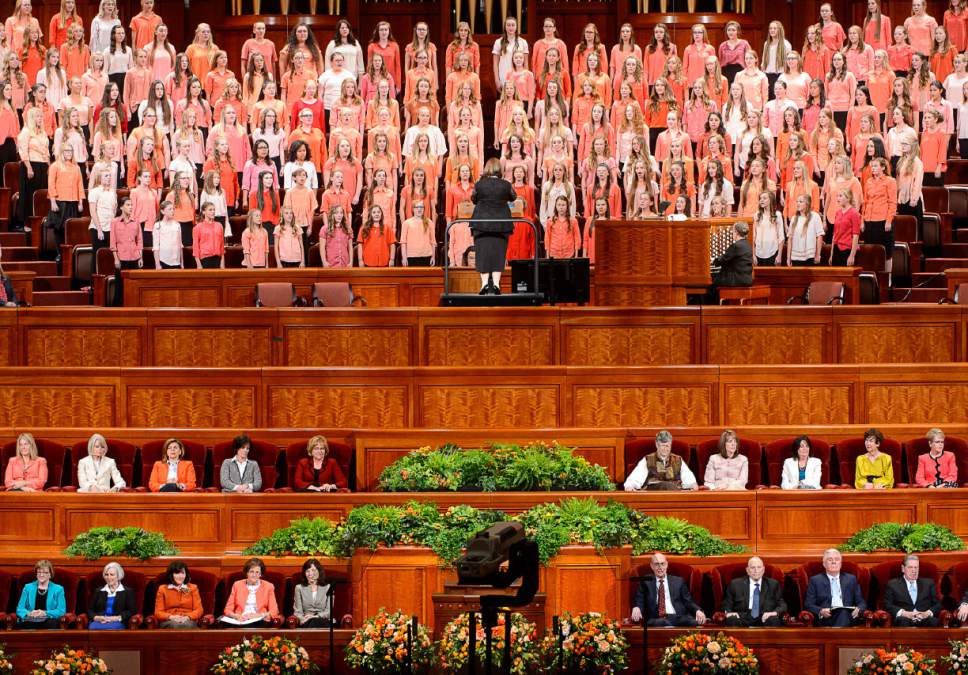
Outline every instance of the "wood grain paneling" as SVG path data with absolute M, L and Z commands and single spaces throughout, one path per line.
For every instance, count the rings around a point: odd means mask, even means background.
M 790 325 L 746 325 L 739 330 L 732 326 L 716 325 L 705 327 L 705 362 L 729 365 L 748 364 L 819 364 L 824 362 L 825 327 L 821 324 L 788 326 Z
M 425 366 L 533 366 L 554 365 L 554 329 L 549 326 L 525 326 L 507 327 L 449 325 L 445 326 L 429 326 L 425 329 L 426 359 Z
M 223 295 L 217 287 L 198 288 L 186 287 L 184 288 L 142 288 L 138 294 L 133 298 L 130 306 L 127 302 L 127 296 L 134 296 L 134 292 L 126 293 L 126 306 L 159 307 L 215 307 L 220 306 Z
M 44 384 L 4 383 L 0 388 L 0 408 L 6 411 L 5 416 L 6 424 L 21 427 L 53 427 L 65 424 L 76 426 L 114 426 L 120 421 L 117 416 L 116 388 L 113 384 L 101 385 L 87 385 L 79 381 L 71 384 Z
M 723 384 L 723 423 L 730 426 L 760 424 L 792 425 L 797 424 L 849 423 L 852 419 L 852 388 L 850 384 L 798 384 L 791 378 L 791 382 L 774 385 Z
M 581 327 L 576 326 L 565 329 L 565 362 L 571 365 L 588 366 L 620 366 L 679 365 L 693 363 L 692 348 L 693 334 L 690 326 L 636 326 Z
M 120 506 L 107 511 L 97 508 L 86 508 L 77 504 L 64 510 L 64 519 L 67 539 L 71 540 L 81 533 L 93 527 L 139 527 L 153 531 L 164 532 L 166 537 L 179 546 L 188 546 L 196 550 L 219 544 L 223 541 L 221 511 L 215 504 L 208 508 L 190 507 L 173 510 L 165 509 L 145 509 Z
M 409 394 L 406 386 L 356 385 L 331 385 L 270 386 L 267 393 L 268 406 L 267 418 L 269 425 L 280 427 L 309 427 L 322 426 L 343 428 L 364 427 L 397 427 L 410 425 Z
M 161 386 L 131 385 L 126 388 L 126 398 L 129 424 L 133 426 L 154 427 L 207 427 L 224 426 L 249 427 L 257 424 L 258 387 L 252 385 L 230 386 L 192 386 L 187 384 L 178 386 Z
M 262 327 L 229 326 L 210 328 L 191 328 L 185 327 L 155 328 L 153 332 L 153 364 L 159 367 L 264 367 L 272 365 L 271 352 L 271 329 Z
M 419 426 L 447 428 L 550 427 L 560 425 L 559 388 L 554 386 L 501 385 L 485 386 L 428 384 L 417 387 L 420 404 L 420 414 L 416 421 Z
M 841 363 L 938 363 L 956 360 L 958 341 L 958 324 L 922 324 L 910 326 L 877 324 L 872 326 L 840 326 L 838 348 Z
M 573 425 L 582 427 L 643 425 L 650 426 L 687 426 L 712 424 L 714 419 L 712 386 L 650 385 L 600 385 L 582 384 L 573 386 L 572 393 L 574 402 Z
M 312 326 L 286 326 L 285 331 L 285 365 L 300 367 L 395 367 L 411 365 L 411 330 L 408 326 L 386 327 L 348 326 L 344 327 Z
M 32 546 L 45 545 L 56 546 L 59 539 L 60 511 L 52 504 L 34 506 L 10 504 L 0 521 L 0 542 L 10 542 L 10 546 L 14 547 L 28 543 Z
M 968 384 L 957 382 L 932 382 L 924 383 L 871 384 L 866 387 L 865 397 L 867 421 L 873 424 L 894 423 L 900 424 L 917 422 L 930 423 L 956 423 L 968 418 Z
M 553 617 L 566 612 L 573 614 L 591 611 L 604 613 L 608 616 L 627 616 L 630 610 L 630 600 L 628 596 L 626 580 L 629 573 L 631 547 L 607 550 L 600 556 L 592 546 L 566 546 L 550 562 L 545 575 L 547 580 L 546 625 L 551 625 Z M 594 587 L 594 593 L 587 592 Z
M 35 326 L 24 329 L 24 338 L 26 361 L 25 365 L 37 367 L 135 367 L 145 365 L 143 349 L 144 332 L 141 328 L 104 325 L 95 327 L 72 327 Z
M 433 626 L 433 613 L 432 594 L 443 590 L 438 568 L 438 559 L 427 548 L 403 548 L 370 550 L 358 549 L 354 557 L 353 574 L 354 592 L 354 615 L 366 617 L 374 615 L 380 608 L 399 609 L 408 614 L 417 615 L 423 623 Z

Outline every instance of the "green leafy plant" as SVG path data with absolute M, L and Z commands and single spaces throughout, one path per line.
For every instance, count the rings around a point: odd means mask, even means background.
M 881 550 L 901 551 L 911 553 L 936 550 L 947 551 L 965 550 L 965 544 L 953 531 L 946 527 L 934 523 L 920 524 L 888 522 L 876 524 L 855 533 L 840 548 L 846 552 L 871 552 Z
M 82 557 L 89 560 L 94 560 L 104 557 L 129 557 L 144 560 L 161 556 L 178 555 L 178 549 L 160 533 L 152 532 L 140 528 L 132 527 L 120 528 L 96 527 L 78 535 L 64 553 L 69 556 Z
M 707 529 L 677 518 L 667 517 L 651 517 L 634 510 L 630 516 L 632 523 L 631 543 L 634 556 L 653 551 L 659 551 L 676 554 L 690 553 L 696 556 L 703 557 L 744 552 L 744 548 L 712 534 Z
M 261 539 L 242 552 L 247 555 L 297 555 L 302 556 L 321 555 L 331 557 L 337 554 L 339 542 L 336 527 L 330 520 L 318 518 L 310 519 L 304 518 L 291 521 L 290 526 L 276 530 L 269 536 Z
M 466 450 L 450 443 L 435 450 L 428 447 L 417 449 L 385 468 L 378 480 L 382 491 L 418 491 L 463 490 L 472 489 L 486 492 L 495 491 L 544 491 L 557 490 L 606 491 L 615 489 L 605 467 L 592 464 L 569 448 L 556 444 L 533 443 L 525 446 L 510 444 L 495 444 L 488 448 Z

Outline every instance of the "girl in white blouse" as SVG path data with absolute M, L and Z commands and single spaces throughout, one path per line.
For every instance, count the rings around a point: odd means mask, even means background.
M 755 241 L 754 252 L 756 259 L 756 264 L 763 266 L 772 266 L 782 263 L 785 234 L 784 223 L 782 213 L 776 209 L 775 198 L 773 191 L 766 190 L 760 193 L 757 210 L 754 216 Z
M 116 492 L 127 486 L 120 473 L 114 460 L 106 456 L 108 445 L 103 435 L 94 433 L 89 439 L 87 447 L 88 455 L 80 460 L 77 467 L 78 479 L 78 492 L 97 493 Z

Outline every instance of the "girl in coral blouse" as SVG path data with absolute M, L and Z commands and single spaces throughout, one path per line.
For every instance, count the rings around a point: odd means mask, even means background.
M 621 190 L 615 181 L 607 163 L 601 163 L 595 169 L 592 182 L 585 191 L 583 197 L 585 218 L 589 218 L 592 214 L 593 206 L 597 199 L 607 199 L 610 211 L 617 213 L 621 212 Z
M 691 83 L 702 77 L 705 70 L 705 65 L 707 57 L 716 57 L 716 48 L 708 42 L 708 34 L 706 28 L 703 24 L 694 24 L 691 30 L 693 40 L 685 49 L 683 55 L 683 66 L 687 83 Z
M 589 121 L 579 130 L 578 161 L 580 166 L 588 156 L 591 146 L 595 139 L 601 138 L 605 139 L 609 146 L 614 145 L 615 139 L 614 130 L 608 122 L 604 105 L 600 103 L 592 107 Z
M 383 209 L 377 204 L 371 204 L 367 210 L 363 225 L 360 230 L 357 237 L 357 254 L 361 267 L 391 267 L 395 265 L 396 240 L 394 224 L 386 222 Z
M 263 269 L 267 267 L 269 250 L 269 237 L 262 220 L 260 210 L 252 209 L 247 213 L 246 226 L 241 235 L 241 242 L 243 253 L 243 266 L 250 270 L 257 268 Z
M 577 219 L 569 214 L 570 207 L 568 198 L 560 195 L 555 201 L 553 215 L 545 221 L 544 226 L 545 249 L 549 258 L 575 258 L 581 249 L 582 239 Z
M 854 139 L 860 131 L 860 122 L 866 115 L 874 118 L 875 127 L 872 131 L 879 132 L 879 116 L 878 111 L 871 103 L 870 94 L 866 86 L 861 85 L 855 90 L 854 103 L 848 112 L 845 134 L 845 149 L 849 152 L 853 152 Z
M 347 217 L 347 212 L 339 205 L 334 205 L 325 216 L 325 224 L 320 233 L 320 240 L 323 268 L 347 268 L 352 267 L 352 249 L 353 237 L 352 228 Z
M 565 99 L 570 99 L 572 95 L 572 79 L 563 61 L 562 54 L 558 48 L 553 47 L 546 50 L 540 69 L 536 81 L 536 96 L 540 101 L 547 93 L 547 89 L 550 82 L 555 81 L 559 82 L 560 92 Z
M 807 27 L 805 40 L 802 52 L 804 71 L 813 79 L 823 79 L 829 70 L 832 53 L 823 43 L 820 24 L 815 24 Z
M 624 85 L 629 87 L 628 97 L 632 98 L 638 102 L 640 106 L 644 106 L 648 91 L 648 86 L 644 78 L 644 70 L 641 62 L 635 55 L 626 57 L 621 69 L 617 71 L 613 80 L 613 100 L 625 99 L 621 90 Z
M 893 33 L 894 43 L 887 48 L 890 66 L 898 77 L 902 77 L 906 76 L 910 69 L 913 55 L 915 51 L 910 41 L 907 31 L 904 27 L 899 25 L 895 27 Z
M 689 213 L 694 213 L 696 210 L 696 197 L 695 186 L 688 183 L 685 168 L 681 161 L 673 161 L 668 171 L 668 180 L 663 180 L 662 187 L 661 200 L 668 203 L 666 211 L 667 214 L 673 211 L 677 196 L 685 196 L 688 201 L 690 209 Z
M 644 52 L 646 70 L 648 82 L 653 83 L 660 77 L 666 64 L 667 59 L 677 54 L 677 47 L 672 42 L 665 24 L 659 23 L 654 26 L 652 37 Z
M 400 193 L 399 217 L 401 222 L 414 217 L 414 205 L 419 202 L 424 204 L 427 216 L 432 219 L 436 219 L 436 187 L 428 184 L 426 172 L 418 167 L 412 173 L 407 183 Z
M 738 83 L 742 86 L 745 97 L 750 106 L 757 110 L 762 110 L 769 98 L 769 88 L 767 75 L 760 70 L 758 63 L 758 54 L 750 48 L 745 55 L 745 69 L 736 75 L 734 83 Z
M 947 76 L 954 71 L 954 59 L 958 51 L 953 46 L 949 40 L 947 30 L 943 27 L 939 26 L 934 31 L 930 57 L 930 69 L 935 74 L 935 78 L 943 82 Z
M 278 268 L 293 268 L 305 266 L 305 259 L 303 243 L 303 229 L 293 221 L 281 222 L 274 238 L 274 251 Z
M 572 105 L 571 125 L 573 133 L 577 134 L 589 120 L 592 107 L 598 104 L 602 104 L 602 100 L 592 81 L 588 79 L 584 79 L 580 84 Z
M 611 219 L 609 201 L 603 198 L 595 199 L 592 216 L 586 220 L 586 222 L 582 237 L 583 242 L 582 249 L 582 255 L 589 259 L 590 264 L 595 264 L 595 230 L 596 222 L 600 220 L 607 220 Z
M 921 157 L 924 167 L 924 175 L 923 184 L 927 186 L 943 186 L 943 175 L 947 168 L 947 152 L 949 135 L 942 129 L 943 117 L 941 113 L 935 110 L 930 110 L 924 114 L 925 129 L 921 135 L 920 143 Z
M 891 41 L 891 22 L 890 18 L 883 15 L 881 11 L 881 5 L 879 0 L 867 0 L 867 12 L 863 21 L 864 37 L 864 41 L 871 46 L 875 51 L 886 49 Z
M 22 47 L 19 52 L 19 59 L 22 64 L 23 71 L 27 78 L 29 84 L 32 85 L 37 82 L 37 75 L 44 66 L 47 50 L 42 43 L 42 35 L 38 27 L 33 26 L 27 29 L 26 39 Z
M 470 59 L 471 69 L 475 72 L 479 72 L 480 66 L 480 46 L 474 41 L 470 26 L 466 21 L 462 21 L 457 24 L 454 38 L 447 48 L 445 54 L 445 73 L 449 75 L 458 57 L 462 54 L 467 54 Z
M 820 8 L 820 14 L 821 36 L 826 47 L 833 52 L 841 50 L 847 37 L 841 24 L 837 22 L 830 3 L 823 3 Z
M 474 184 L 471 173 L 471 167 L 465 164 L 459 166 L 456 171 L 456 178 L 454 182 L 446 188 L 445 203 L 445 216 L 448 221 L 455 219 L 458 214 L 458 208 L 460 204 L 470 202 Z
M 811 178 L 811 174 L 804 161 L 794 161 L 790 175 L 790 180 L 784 184 L 784 203 L 783 216 L 790 220 L 796 213 L 797 199 L 804 194 L 809 198 L 811 204 L 820 204 L 820 195 L 819 186 Z
M 360 95 L 366 105 L 376 98 L 378 84 L 384 80 L 388 82 L 389 97 L 393 99 L 396 95 L 396 86 L 391 75 L 386 67 L 383 57 L 379 54 L 374 54 L 367 68 L 360 81 Z
M 209 101 L 217 101 L 222 95 L 226 83 L 230 78 L 235 80 L 235 75 L 232 71 L 228 69 L 228 55 L 222 50 L 218 50 L 212 58 L 210 72 L 205 76 L 204 87 L 207 97 Z
M 446 163 L 444 176 L 445 186 L 453 183 L 457 178 L 457 172 L 460 167 L 465 165 L 471 168 L 472 178 L 475 182 L 480 177 L 481 169 L 478 156 L 472 152 L 470 141 L 467 135 L 460 131 L 456 136 L 452 145 L 452 149 Z
M 765 163 L 760 159 L 755 159 L 750 162 L 749 175 L 743 182 L 740 192 L 740 199 L 738 207 L 738 215 L 751 216 L 756 212 L 760 193 L 768 191 L 772 192 L 776 190 L 775 184 L 767 178 Z
M 679 110 L 678 105 L 666 79 L 661 77 L 653 84 L 652 93 L 644 113 L 644 124 L 648 129 L 649 147 L 655 147 L 659 135 L 666 127 L 667 116 L 670 109 Z M 616 132 L 621 135 L 621 128 Z
M 612 95 L 612 89 L 611 82 L 608 75 L 603 70 L 604 60 L 600 58 L 598 54 L 592 53 L 587 56 L 587 64 L 584 72 L 576 76 L 575 84 L 577 89 L 581 88 L 583 82 L 587 80 L 591 82 L 607 107 L 611 105 Z
M 389 140 L 387 134 L 382 132 L 377 132 L 372 136 L 371 149 L 364 162 L 365 182 L 368 186 L 372 181 L 373 175 L 376 169 L 383 169 L 387 172 L 391 185 L 396 185 L 398 181 L 399 169 L 399 161 L 397 156 L 389 150 Z
M 527 184 L 534 186 L 535 164 L 534 158 L 525 152 L 524 144 L 522 140 L 519 136 L 513 135 L 508 138 L 507 148 L 503 154 L 501 159 L 502 165 L 502 174 L 505 179 L 511 181 L 513 176 L 513 172 L 516 167 L 521 166 L 525 172 L 525 180 Z
M 386 21 L 379 21 L 375 27 L 367 48 L 368 59 L 372 59 L 373 55 L 379 53 L 384 59 L 385 64 L 395 83 L 402 84 L 402 62 L 399 45 L 392 34 L 390 23 Z
M 339 117 L 338 121 L 333 127 L 330 133 L 329 140 L 329 156 L 335 156 L 339 145 L 341 141 L 346 140 L 350 145 L 354 157 L 363 157 L 363 139 L 355 120 L 353 118 L 353 111 L 348 108 L 341 108 L 338 115 L 335 114 L 330 117 Z
M 868 162 L 868 155 L 867 150 L 871 139 L 878 138 L 883 144 L 883 138 L 880 133 L 876 130 L 876 122 L 873 115 L 868 114 L 863 116 L 859 124 L 859 129 L 855 135 L 853 143 L 852 162 L 852 166 L 855 174 L 860 174 Z
M 266 82 L 273 79 L 272 73 L 267 68 L 265 56 L 259 52 L 253 52 L 249 59 L 242 82 L 242 99 L 243 103 L 247 109 L 251 109 L 254 104 L 259 100 L 259 96 L 265 83 Z
M 257 209 L 260 214 L 260 221 L 267 229 L 271 233 L 279 222 L 281 217 L 280 197 L 273 173 L 269 171 L 262 171 L 258 177 L 258 189 L 250 193 L 248 197 L 248 206 L 250 210 Z
M 376 94 L 372 100 L 366 105 L 366 113 L 364 123 L 366 132 L 370 130 L 379 123 L 379 109 L 386 108 L 389 113 L 387 120 L 391 124 L 398 129 L 397 135 L 399 136 L 400 116 L 399 104 L 394 97 L 394 95 L 390 81 L 385 80 L 380 80 L 376 85 Z
M 533 73 L 526 68 L 527 58 L 525 53 L 518 51 L 512 57 L 512 68 L 505 81 L 512 81 L 529 117 L 533 115 L 533 109 L 536 98 L 536 84 Z M 475 93 L 479 94 L 479 83 Z M 453 75 L 460 71 L 455 71 Z
M 868 73 L 873 67 L 874 50 L 871 46 L 864 43 L 863 31 L 860 27 L 855 25 L 848 30 L 848 38 L 843 51 L 847 62 L 847 69 L 854 74 L 858 83 L 865 83 Z
M 926 57 L 918 52 L 912 56 L 912 66 L 907 78 L 909 83 L 910 94 L 913 110 L 918 118 L 916 126 L 921 126 L 920 117 L 924 110 L 924 106 L 930 98 L 929 88 L 931 83 L 937 79 L 931 71 L 929 63 Z
M 608 60 L 605 48 L 601 41 L 597 26 L 593 23 L 587 23 L 583 29 L 581 41 L 575 47 L 572 60 L 571 71 L 576 78 L 587 71 L 587 56 L 594 54 L 603 70 Z
M 723 150 L 727 155 L 731 155 L 732 147 L 732 140 L 726 130 L 723 120 L 722 114 L 718 112 L 711 112 L 707 117 L 702 135 L 697 146 L 695 156 L 700 158 L 705 157 L 708 153 L 708 139 L 715 135 L 721 137 L 724 142 Z
M 611 152 L 611 147 L 607 139 L 603 137 L 598 137 L 591 144 L 591 148 L 586 158 L 579 166 L 579 178 L 582 191 L 587 191 L 591 186 L 594 180 L 598 164 L 605 164 L 608 169 L 613 181 L 618 184 L 619 180 L 618 164 Z
M 618 42 L 611 48 L 609 63 L 609 71 L 610 77 L 614 80 L 620 78 L 622 72 L 629 57 L 634 57 L 642 68 L 644 77 L 643 54 L 641 48 L 636 44 L 633 26 L 629 23 L 624 23 L 619 30 Z
M 721 135 L 714 134 L 709 137 L 707 144 L 708 151 L 706 156 L 700 161 L 699 168 L 698 183 L 704 182 L 706 178 L 708 165 L 717 160 L 721 165 L 725 176 L 727 180 L 731 180 L 734 176 L 731 159 L 726 151 L 726 143 Z
M 718 110 L 716 103 L 711 100 L 706 89 L 705 81 L 701 78 L 696 80 L 690 90 L 689 98 L 686 103 L 682 121 L 693 147 L 689 154 L 694 154 L 693 150 L 697 148 L 705 129 L 709 114 Z
M 677 57 L 670 57 L 662 73 L 662 78 L 665 79 L 679 110 L 683 109 L 689 84 L 685 76 L 681 60 Z
M 81 77 L 86 71 L 90 63 L 91 53 L 88 45 L 84 43 L 84 27 L 79 23 L 69 27 L 67 39 L 60 48 L 60 60 L 68 78 Z
M 411 100 L 405 100 L 404 111 L 404 132 L 415 124 L 420 109 L 427 108 L 431 113 L 430 122 L 436 126 L 439 124 L 439 118 L 440 106 L 431 88 L 431 83 L 425 78 L 420 78 L 415 85 L 415 92 Z
M 734 200 L 733 184 L 727 179 L 723 165 L 719 160 L 713 159 L 708 161 L 704 167 L 705 176 L 697 192 L 697 217 L 710 217 L 712 209 L 712 201 L 717 198 L 722 199 L 727 207 L 732 207 Z

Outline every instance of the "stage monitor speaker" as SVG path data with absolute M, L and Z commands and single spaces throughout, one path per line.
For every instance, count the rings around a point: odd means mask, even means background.
M 590 296 L 590 262 L 588 258 L 569 258 L 563 259 L 541 258 L 539 262 L 538 276 L 540 289 L 549 304 L 566 303 L 587 304 Z M 529 259 L 510 260 L 512 272 L 512 293 L 533 293 L 534 273 L 534 261 Z

